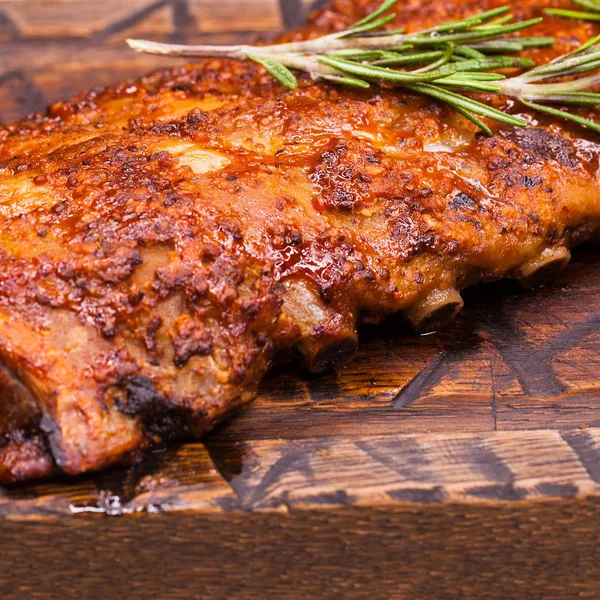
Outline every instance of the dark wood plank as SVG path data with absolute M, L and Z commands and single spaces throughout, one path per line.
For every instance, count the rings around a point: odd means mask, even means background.
M 321 437 L 301 440 L 277 439 L 231 443 L 221 440 L 209 443 L 209 452 L 203 444 L 190 444 L 153 455 L 137 466 L 69 481 L 56 481 L 8 489 L 0 498 L 0 519 L 14 521 L 83 514 L 130 515 L 141 513 L 216 512 L 280 510 L 309 510 L 327 507 L 393 505 L 399 503 L 438 503 L 543 500 L 600 495 L 600 483 L 597 466 L 600 462 L 600 427 L 564 434 L 551 430 L 500 432 L 472 434 L 435 434 L 368 436 L 336 440 Z
M 3 16 L 4 28 L 12 33 L 13 38 L 27 39 L 46 38 L 84 38 L 90 36 L 103 37 L 120 34 L 124 37 L 135 32 L 136 35 L 171 35 L 180 28 L 199 33 L 217 33 L 241 31 L 265 32 L 280 29 L 283 24 L 279 3 L 275 0 L 254 0 L 250 2 L 235 2 L 231 0 L 131 0 L 125 3 L 118 0 L 104 0 L 100 2 L 68 0 L 57 2 L 48 2 L 44 0 L 28 0 L 22 1 L 0 0 L 0 12 Z M 304 10 L 297 17 L 302 18 L 306 16 Z
M 279 512 L 181 514 L 176 516 L 152 515 L 142 518 L 56 520 L 30 524 L 0 522 L 3 567 L 0 573 L 0 590 L 3 600 L 42 598 L 69 600 L 96 600 L 113 597 L 131 600 L 187 600 L 191 598 L 262 600 L 267 597 L 421 600 L 555 600 L 597 598 L 600 567 L 597 533 L 600 529 L 600 501 L 596 498 L 584 500 L 564 499 L 554 502 L 528 502 L 499 504 L 411 504 L 364 508 Z
M 541 499 L 595 495 L 600 491 L 600 487 L 571 446 L 558 432 L 538 431 L 534 432 L 508 432 L 488 434 L 459 434 L 364 437 L 354 442 L 346 441 L 308 440 L 291 442 L 286 440 L 257 442 L 241 445 L 238 454 L 244 457 L 241 465 L 232 464 L 229 455 L 230 449 L 225 447 L 220 455 L 213 447 L 213 457 L 238 495 L 243 508 L 253 510 L 274 509 L 313 509 L 325 506 L 370 506 L 409 502 L 422 503 L 442 503 Z M 592 428 L 582 440 L 587 446 L 589 456 L 597 456 L 599 431 Z
M 255 0 L 251 2 L 239 2 L 233 7 L 231 2 L 224 2 L 220 0 L 188 0 L 187 6 L 189 11 L 198 24 L 200 33 L 211 33 L 229 31 L 246 31 L 250 30 L 258 32 L 273 31 L 282 28 L 283 24 L 280 8 L 277 2 L 273 0 Z

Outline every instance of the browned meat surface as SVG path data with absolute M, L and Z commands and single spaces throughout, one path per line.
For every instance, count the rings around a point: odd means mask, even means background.
M 355 353 L 357 325 L 401 310 L 417 326 L 448 318 L 463 305 L 458 291 L 471 283 L 509 277 L 532 279 L 569 261 L 568 246 L 590 236 L 600 221 L 598 139 L 586 131 L 529 115 L 530 128 L 497 127 L 492 139 L 476 134 L 471 124 L 443 105 L 399 91 L 354 91 L 303 79 L 297 92 L 284 91 L 256 65 L 210 61 L 162 72 L 101 92 L 89 92 L 0 131 L 0 483 L 47 475 L 54 467 L 70 474 L 96 469 L 135 455 L 151 443 L 176 437 L 199 436 L 233 409 L 250 400 L 276 352 L 296 347 L 313 371 L 344 365 Z M 398 20 L 413 27 L 488 8 L 492 3 L 430 0 L 404 4 Z M 316 29 L 340 27 L 379 2 L 340 0 L 314 20 Z M 554 52 L 562 52 L 594 33 L 590 25 L 551 19 L 537 31 L 560 38 Z M 520 18 L 539 12 L 529 0 L 514 5 Z

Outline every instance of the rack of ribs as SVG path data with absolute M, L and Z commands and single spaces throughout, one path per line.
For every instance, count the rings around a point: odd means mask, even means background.
M 256 64 L 208 60 L 195 65 L 173 68 L 102 91 L 91 91 L 0 130 L 0 483 L 8 483 L 61 472 L 73 475 L 139 456 L 149 445 L 174 439 L 198 438 L 224 416 L 254 398 L 259 383 L 277 353 L 294 349 L 312 372 L 341 367 L 351 359 L 357 346 L 357 326 L 401 311 L 415 327 L 434 328 L 462 307 L 460 290 L 473 283 L 513 277 L 530 284 L 569 262 L 569 246 L 591 238 L 600 223 L 600 187 L 597 137 L 588 131 L 522 111 L 530 125 L 522 128 L 495 125 L 493 137 L 479 135 L 472 124 L 442 104 L 397 90 L 354 90 L 301 78 L 299 90 L 285 91 Z M 494 3 L 429 0 L 401 7 L 397 21 L 413 29 L 488 8 Z M 549 18 L 536 32 L 559 38 L 554 48 L 529 54 L 545 60 L 593 34 L 593 26 Z M 348 24 L 379 2 L 340 1 L 319 14 L 299 36 Z M 514 11 L 521 19 L 540 13 L 531 2 L 520 2 Z M 507 109 L 504 99 L 485 99 Z

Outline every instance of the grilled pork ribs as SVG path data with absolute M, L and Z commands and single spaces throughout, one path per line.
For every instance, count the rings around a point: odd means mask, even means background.
M 531 126 L 518 128 L 496 125 L 493 138 L 480 135 L 471 123 L 444 105 L 397 90 L 352 90 L 301 78 L 298 91 L 285 91 L 257 65 L 210 60 L 169 70 L 106 90 L 86 93 L 0 130 L 0 483 L 49 475 L 54 470 L 72 474 L 103 468 L 162 440 L 200 436 L 233 409 L 250 401 L 275 354 L 294 347 L 313 371 L 343 366 L 356 352 L 357 325 L 401 310 L 415 326 L 427 327 L 452 316 L 463 305 L 458 290 L 476 282 L 512 276 L 529 282 L 569 261 L 569 246 L 592 237 L 600 222 L 599 146 L 595 134 L 523 111 Z M 488 8 L 496 3 L 428 0 L 402 4 L 397 22 L 414 29 Z M 594 33 L 593 26 L 549 18 L 536 33 L 558 37 L 555 48 L 528 52 L 538 61 L 566 51 Z M 300 35 L 348 25 L 380 2 L 339 1 L 318 15 Z M 541 2 L 526 1 L 514 7 L 520 19 L 539 14 Z M 486 98 L 497 107 L 509 108 L 506 99 Z

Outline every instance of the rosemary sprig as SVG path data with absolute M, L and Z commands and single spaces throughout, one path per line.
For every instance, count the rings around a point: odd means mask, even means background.
M 576 4 L 588 10 L 585 11 L 579 11 L 567 9 L 554 8 L 550 8 L 543 10 L 546 14 L 563 17 L 587 20 L 600 20 L 600 0 L 571 0 Z
M 567 105 L 579 105 L 596 106 L 600 105 L 600 93 L 583 91 L 600 84 L 600 72 L 561 82 L 554 82 L 556 78 L 581 75 L 600 69 L 600 35 L 589 40 L 577 50 L 558 57 L 547 64 L 536 67 L 518 76 L 498 83 L 505 95 L 514 97 L 527 106 L 541 112 L 570 120 L 600 133 L 600 124 L 563 110 L 543 105 L 539 102 Z M 550 79 L 554 81 L 550 83 L 539 83 Z
M 544 106 L 540 103 L 555 103 L 565 105 L 600 105 L 600 95 L 584 91 L 599 82 L 598 75 L 589 75 L 566 82 L 540 83 L 545 80 L 588 73 L 600 67 L 600 40 L 592 40 L 575 52 L 563 56 L 545 65 L 536 67 L 533 61 L 509 54 L 529 48 L 551 45 L 555 39 L 547 37 L 514 37 L 510 35 L 527 29 L 543 19 L 513 21 L 509 7 L 499 7 L 467 18 L 444 23 L 414 33 L 380 29 L 395 19 L 395 14 L 386 14 L 399 0 L 385 0 L 377 10 L 345 30 L 314 39 L 266 46 L 199 46 L 165 44 L 141 40 L 128 40 L 128 44 L 136 51 L 184 57 L 215 57 L 254 61 L 260 64 L 283 86 L 293 91 L 299 84 L 292 70 L 303 71 L 316 78 L 344 85 L 367 88 L 375 84 L 393 85 L 434 98 L 449 105 L 489 135 L 492 131 L 482 118 L 516 126 L 525 126 L 526 122 L 520 117 L 501 111 L 471 98 L 468 94 L 484 93 L 512 96 L 531 108 L 570 120 L 600 132 L 600 125 L 564 110 Z M 496 71 L 500 69 L 525 69 L 535 67 L 521 75 L 507 79 Z M 597 3 L 600 8 L 600 0 L 574 0 L 580 3 Z

